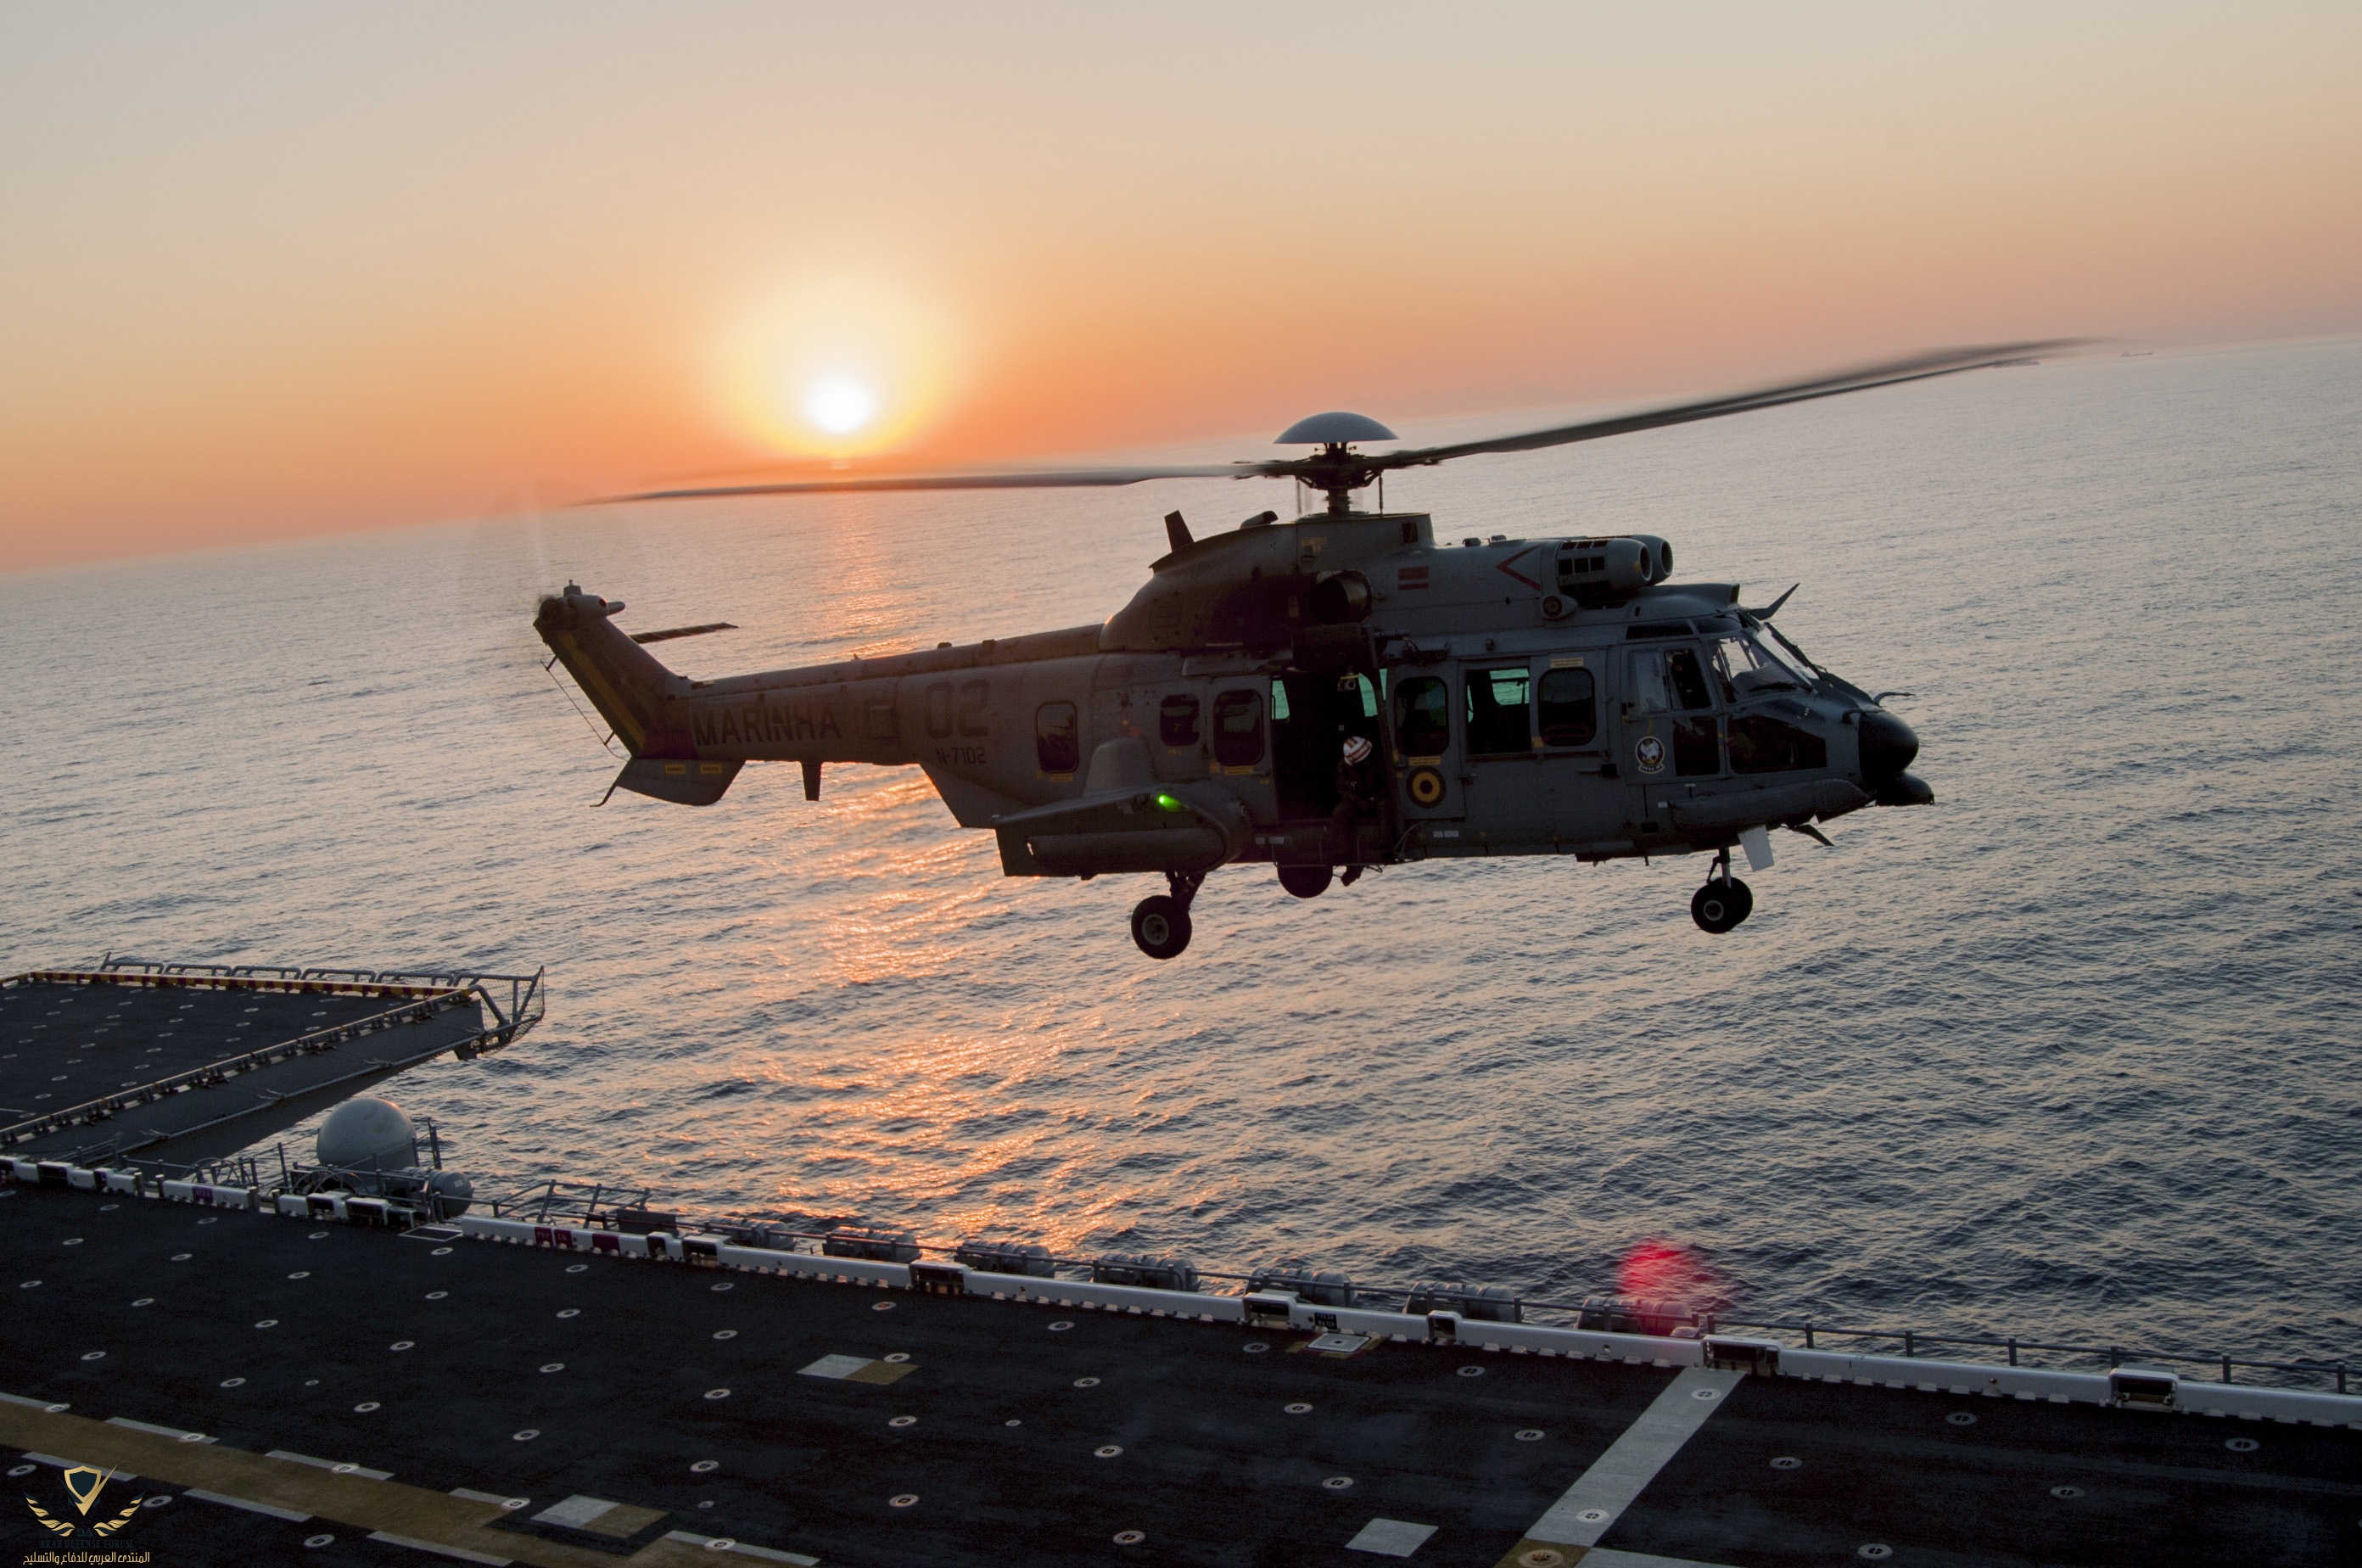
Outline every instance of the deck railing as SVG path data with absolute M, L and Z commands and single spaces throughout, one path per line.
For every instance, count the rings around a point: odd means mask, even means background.
M 1679 1314 L 1700 1335 L 1748 1330 L 1801 1335 L 1802 1348 L 1816 1349 L 1827 1337 L 1897 1345 L 1905 1358 L 1918 1358 L 1941 1346 L 2003 1352 L 2009 1366 L 2151 1365 L 2201 1367 L 2230 1385 L 2243 1373 L 2330 1383 L 2339 1394 L 2348 1394 L 2353 1364 L 2344 1359 L 2269 1360 L 2213 1353 L 2136 1350 L 2124 1346 L 2064 1343 L 2019 1336 L 1943 1332 L 1914 1328 L 1855 1328 L 1828 1325 L 1811 1319 L 1744 1319 L 1683 1309 Z M 537 1179 L 489 1204 L 493 1217 L 613 1228 L 621 1210 L 646 1211 L 651 1188 Z M 687 1229 L 741 1236 L 747 1243 L 784 1252 L 819 1254 L 835 1226 L 722 1214 L 668 1213 L 659 1217 Z M 1601 1304 L 1513 1296 L 1518 1312 L 1578 1319 Z M 1407 1304 L 1411 1285 L 1351 1282 L 1356 1303 L 1380 1310 L 1385 1302 Z M 1230 1285 L 1222 1294 L 1240 1294 L 1253 1275 L 1198 1269 L 1198 1279 Z M 951 1256 L 965 1242 L 913 1238 L 911 1242 L 922 1254 Z M 1088 1271 L 1099 1259 L 1054 1255 L 1048 1260 L 1055 1269 Z

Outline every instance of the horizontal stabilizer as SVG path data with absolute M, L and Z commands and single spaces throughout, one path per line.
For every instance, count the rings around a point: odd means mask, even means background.
M 622 769 L 609 793 L 619 788 L 670 802 L 696 806 L 711 805 L 721 799 L 744 764 L 739 760 L 709 761 L 635 757 Z
M 708 634 L 725 630 L 737 629 L 734 624 L 722 622 L 632 634 L 631 639 L 634 643 L 642 645 Z

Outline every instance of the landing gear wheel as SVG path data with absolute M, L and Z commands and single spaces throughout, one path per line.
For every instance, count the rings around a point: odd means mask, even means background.
M 1747 919 L 1752 909 L 1752 893 L 1744 882 L 1731 878 L 1716 878 L 1703 885 L 1693 897 L 1691 911 L 1694 921 L 1703 931 L 1717 934 L 1728 932 Z
M 1309 900 L 1318 896 L 1328 889 L 1331 880 L 1331 867 L 1326 865 L 1279 866 L 1277 872 L 1279 880 L 1287 892 L 1298 899 Z
M 1131 914 L 1131 937 L 1142 952 L 1153 959 L 1165 960 L 1175 957 L 1186 949 L 1192 936 L 1192 921 L 1187 910 L 1175 898 L 1157 894 L 1142 900 Z

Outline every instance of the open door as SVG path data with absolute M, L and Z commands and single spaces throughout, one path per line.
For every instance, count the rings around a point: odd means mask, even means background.
M 1292 673 L 1274 682 L 1273 711 L 1275 779 L 1282 821 L 1329 819 L 1338 803 L 1337 767 L 1346 738 L 1355 734 L 1381 745 L 1375 689 L 1365 675 L 1330 673 Z

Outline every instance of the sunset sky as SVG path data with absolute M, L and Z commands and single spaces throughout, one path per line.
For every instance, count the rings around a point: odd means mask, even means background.
M 2165 344 L 2362 330 L 2362 7 L 2355 5 L 1621 6 L 980 6 L 14 4 L 0 13 L 0 570 L 519 510 L 672 475 L 837 452 L 926 461 L 1021 458 L 1193 444 L 1243 458 L 1297 414 L 1339 404 L 1397 420 L 1683 392 L 1934 344 L 2078 333 Z

